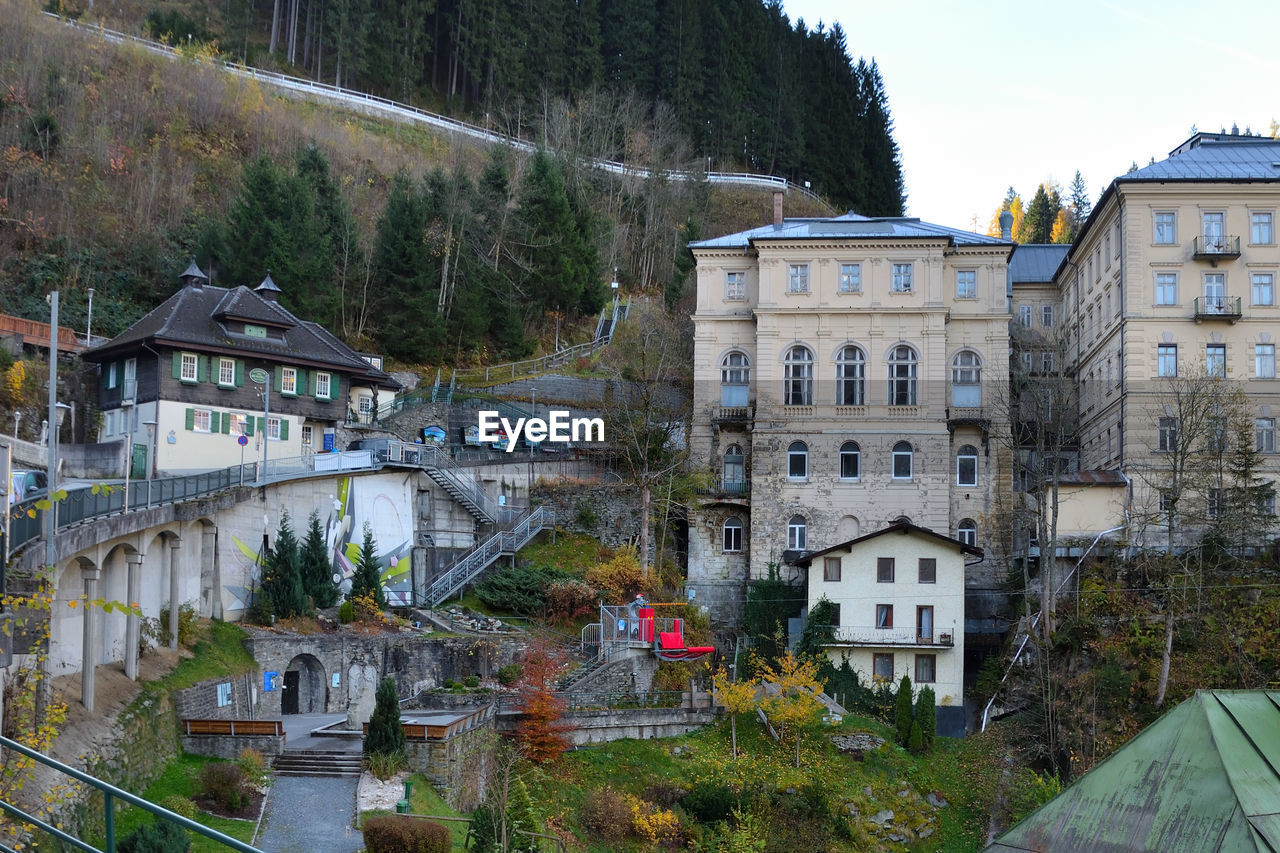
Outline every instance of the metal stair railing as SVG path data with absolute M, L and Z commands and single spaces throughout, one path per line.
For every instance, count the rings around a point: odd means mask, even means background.
M 554 514 L 544 507 L 537 507 L 524 515 L 511 529 L 496 533 L 457 560 L 449 569 L 430 584 L 426 592 L 426 600 L 429 606 L 437 607 L 495 562 L 501 556 L 514 554 L 542 530 L 554 524 Z

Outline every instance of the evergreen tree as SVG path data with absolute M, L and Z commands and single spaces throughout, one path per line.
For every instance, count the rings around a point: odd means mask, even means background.
M 434 266 L 429 259 L 425 237 L 426 213 L 423 198 L 407 174 L 401 171 L 394 176 L 387 201 L 377 222 L 373 252 L 371 292 L 378 294 L 373 313 L 386 354 L 410 363 L 421 362 L 438 343 L 437 300 L 431 273 Z
M 309 596 L 315 608 L 326 608 L 335 605 L 339 597 L 339 591 L 332 581 L 332 565 L 317 512 L 313 511 L 309 518 L 307 534 L 300 549 L 300 562 L 305 594 Z
M 923 739 L 922 732 L 919 720 L 913 718 L 910 725 L 909 733 L 906 745 L 908 750 L 915 755 L 921 754 L 923 750 Z
M 926 686 L 921 689 L 916 701 L 915 718 L 920 728 L 922 739 L 922 750 L 927 752 L 932 750 L 935 742 L 936 732 L 936 697 L 932 687 Z
M 385 609 L 387 605 L 381 578 L 382 567 L 376 548 L 376 543 L 370 526 L 366 523 L 364 527 L 364 536 L 357 565 L 352 579 L 351 598 L 372 594 L 379 608 Z
M 586 241 L 565 190 L 562 171 L 557 161 L 544 150 L 538 150 L 531 159 L 521 186 L 520 200 L 516 216 L 521 235 L 525 273 L 520 286 L 528 300 L 544 310 L 572 312 L 596 300 L 589 288 L 597 272 L 593 265 L 594 248 Z
M 1073 240 L 1091 213 L 1092 207 L 1085 182 L 1080 171 L 1076 170 L 1068 189 L 1068 205 L 1072 220 L 1070 239 Z
M 269 603 L 272 613 L 278 618 L 287 618 L 306 613 L 306 600 L 303 587 L 298 542 L 291 528 L 287 511 L 284 511 L 275 544 L 265 559 L 261 591 Z
M 399 698 L 394 678 L 387 677 L 380 682 L 376 692 L 374 711 L 369 721 L 368 732 L 363 743 L 363 752 L 367 755 L 401 755 L 405 753 L 406 743 L 400 715 Z
M 909 677 L 904 674 L 899 684 L 896 703 L 895 718 L 895 725 L 898 741 L 904 747 L 908 746 L 911 732 L 911 727 L 914 720 L 913 711 L 912 688 Z
M 1015 238 L 1022 243 L 1049 243 L 1060 204 L 1060 198 L 1057 189 L 1043 183 L 1037 189 L 1021 223 L 1021 228 L 1015 232 Z
M 823 596 L 810 609 L 804 624 L 796 651 L 797 656 L 811 657 L 821 660 L 826 660 L 825 646 L 834 640 L 834 626 L 838 620 L 838 606 Z

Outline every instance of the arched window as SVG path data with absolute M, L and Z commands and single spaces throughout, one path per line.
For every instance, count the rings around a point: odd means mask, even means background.
M 888 362 L 888 404 L 895 406 L 917 405 L 917 380 L 918 362 L 915 351 L 909 346 L 901 345 L 894 348 Z
M 900 441 L 894 445 L 892 453 L 892 477 L 896 480 L 911 480 L 913 475 L 913 450 L 911 444 L 906 441 Z
M 964 445 L 957 450 L 956 461 L 956 483 L 960 486 L 978 486 L 978 453 L 975 447 L 971 445 Z
M 860 448 L 856 442 L 850 441 L 842 444 L 839 456 L 839 474 L 841 480 L 857 480 L 860 476 Z
M 734 351 L 725 355 L 721 363 L 721 405 L 727 407 L 743 407 L 748 405 L 750 374 L 749 358 L 745 353 Z
M 784 361 L 784 380 L 783 399 L 784 405 L 811 405 L 813 398 L 812 390 L 813 374 L 813 355 L 807 347 L 798 345 L 792 347 L 787 351 Z
M 836 365 L 836 405 L 860 406 L 865 404 L 865 365 L 866 361 L 864 352 L 858 346 L 846 346 L 840 351 Z
M 976 353 L 967 350 L 959 353 L 954 358 L 952 368 L 952 383 L 953 405 L 957 407 L 977 407 L 981 405 L 981 366 L 979 357 Z
M 807 547 L 807 520 L 802 515 L 795 515 L 789 520 L 788 527 L 788 550 L 805 550 Z
M 794 441 L 788 446 L 788 480 L 806 480 L 808 471 L 807 464 L 807 445 L 801 441 Z
M 745 483 L 745 458 L 741 447 L 735 444 L 729 446 L 725 452 L 723 462 L 723 486 L 729 490 L 741 490 Z
M 727 518 L 722 527 L 722 550 L 726 553 L 737 553 L 742 551 L 743 524 L 737 516 Z
M 976 522 L 972 519 L 967 518 L 961 520 L 958 526 L 958 539 L 965 544 L 976 547 L 978 538 Z

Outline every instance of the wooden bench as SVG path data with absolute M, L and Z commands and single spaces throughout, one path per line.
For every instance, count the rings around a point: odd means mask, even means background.
M 183 719 L 183 734 L 190 735 L 264 736 L 285 736 L 283 722 L 278 720 L 229 720 Z

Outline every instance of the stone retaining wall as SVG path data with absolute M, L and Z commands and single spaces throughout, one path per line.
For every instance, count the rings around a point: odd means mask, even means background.
M 251 748 L 270 759 L 283 752 L 286 738 L 282 735 L 182 735 L 181 742 L 183 752 L 231 760 L 237 759 L 243 749 Z

